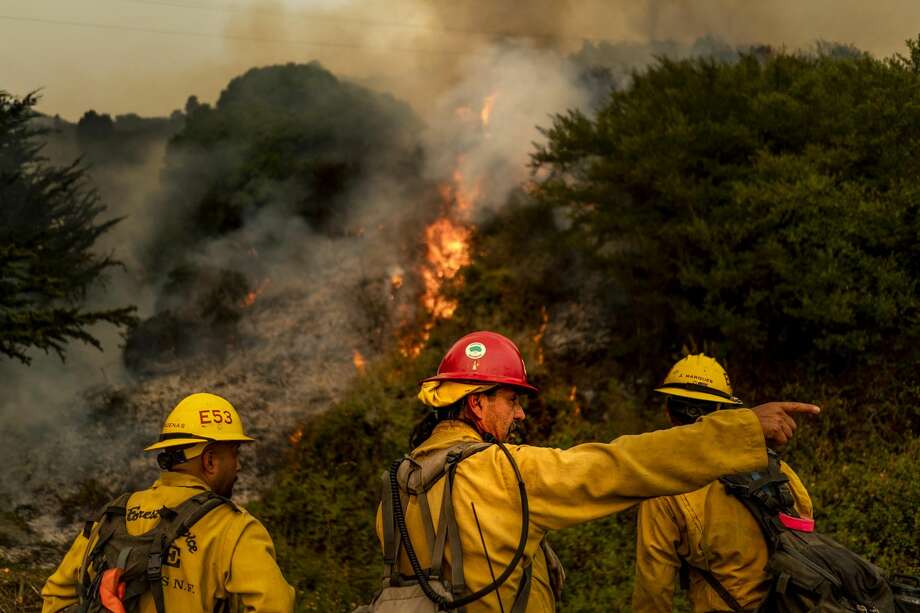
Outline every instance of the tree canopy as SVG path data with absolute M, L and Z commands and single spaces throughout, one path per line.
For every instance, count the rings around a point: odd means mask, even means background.
M 808 357 L 843 367 L 917 351 L 920 346 L 920 256 L 917 238 L 920 232 L 920 51 L 912 41 L 909 56 L 880 61 L 867 55 L 777 54 L 764 49 L 742 55 L 735 63 L 709 59 L 663 60 L 645 72 L 634 74 L 632 87 L 612 93 L 594 117 L 575 110 L 558 116 L 546 133 L 549 142 L 532 157 L 536 168 L 549 175 L 535 195 L 574 222 L 573 233 L 587 245 L 588 255 L 628 297 L 615 315 L 641 333 L 644 346 L 675 349 L 687 341 L 710 342 L 719 352 L 743 361 L 767 352 L 771 361 Z
M 30 348 L 56 352 L 63 360 L 68 341 L 79 340 L 100 348 L 100 343 L 87 328 L 101 321 L 124 327 L 134 322 L 133 307 L 97 310 L 83 308 L 89 287 L 104 280 L 104 271 L 120 263 L 111 257 L 94 253 L 93 247 L 99 237 L 110 229 L 118 220 L 98 221 L 105 209 L 86 177 L 86 171 L 78 161 L 63 167 L 51 166 L 42 155 L 41 129 L 34 127 L 36 97 L 32 94 L 19 99 L 0 90 L 0 353 L 27 363 L 31 362 L 27 353 Z

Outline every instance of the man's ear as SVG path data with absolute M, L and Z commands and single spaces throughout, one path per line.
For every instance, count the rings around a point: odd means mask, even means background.
M 476 394 L 471 394 L 466 397 L 466 404 L 467 408 L 473 417 L 477 419 L 483 419 L 485 409 L 483 401 L 483 394 L 475 393 Z
M 211 447 L 207 447 L 200 456 L 201 466 L 204 474 L 213 474 L 216 470 L 215 452 Z

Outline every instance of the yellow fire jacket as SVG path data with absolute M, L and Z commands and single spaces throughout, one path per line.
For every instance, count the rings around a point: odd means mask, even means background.
M 769 577 L 765 570 L 768 557 L 767 545 L 757 522 L 739 500 L 727 493 L 722 482 L 716 481 L 688 494 L 658 498 L 642 502 L 639 510 L 636 571 L 633 599 L 633 612 L 672 612 L 672 598 L 682 556 L 690 566 L 689 596 L 695 612 L 730 611 L 729 607 L 694 568 L 707 569 L 744 608 L 753 610 L 766 595 Z M 781 463 L 780 469 L 788 477 L 798 513 L 805 517 L 812 517 L 812 502 L 801 481 L 788 465 Z
M 692 425 L 633 436 L 622 436 L 609 443 L 587 443 L 564 450 L 523 445 L 508 447 L 519 466 L 526 486 L 530 510 L 529 534 L 524 557 L 507 582 L 499 590 L 468 606 L 468 613 L 500 611 L 499 597 L 506 612 L 511 608 L 525 565 L 533 564 L 533 580 L 527 612 L 555 612 L 546 559 L 539 545 L 547 532 L 594 520 L 626 509 L 649 497 L 691 491 L 727 473 L 765 469 L 767 458 L 763 434 L 757 418 L 750 410 L 727 410 L 718 412 Z M 465 580 L 470 590 L 477 590 L 491 583 L 491 575 L 472 509 L 474 503 L 495 577 L 505 570 L 518 544 L 522 514 L 518 487 L 512 467 L 500 449 L 494 445 L 460 462 L 454 482 L 453 504 L 461 540 Z M 453 446 L 462 441 L 482 441 L 474 428 L 460 421 L 444 421 L 411 455 L 418 458 Z M 416 498 L 411 497 L 406 512 L 407 527 L 423 569 L 430 564 L 430 551 Z M 442 478 L 427 494 L 435 525 L 439 518 L 444 482 Z M 414 573 L 402 549 L 399 562 L 400 572 L 409 576 Z M 382 543 L 382 515 L 378 507 L 376 532 Z
M 213 510 L 195 524 L 190 531 L 192 538 L 179 538 L 173 544 L 179 549 L 178 566 L 163 565 L 164 602 L 166 610 L 187 613 L 212 613 L 219 598 L 242 603 L 243 610 L 264 613 L 288 613 L 293 610 L 294 590 L 285 580 L 275 560 L 272 540 L 262 524 L 243 509 L 224 505 Z M 155 511 L 164 506 L 172 508 L 209 487 L 195 477 L 174 472 L 163 472 L 150 489 L 134 493 L 128 501 L 127 527 L 130 534 L 139 535 L 153 528 L 159 520 Z M 58 612 L 78 602 L 79 576 L 85 552 L 93 544 L 81 533 L 42 590 L 43 613 Z M 141 609 L 142 613 L 156 613 L 151 594 L 142 596 Z

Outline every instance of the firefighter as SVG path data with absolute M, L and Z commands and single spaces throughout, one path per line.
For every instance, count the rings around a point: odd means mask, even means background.
M 561 574 L 557 560 L 545 546 L 546 533 L 593 520 L 630 508 L 643 499 L 692 491 L 726 473 L 756 470 L 767 466 L 767 442 L 785 444 L 796 426 L 791 414 L 820 412 L 813 404 L 767 403 L 751 409 L 720 411 L 686 427 L 618 438 L 612 441 L 581 444 L 564 450 L 525 445 L 490 445 L 458 462 L 452 476 L 451 505 L 457 529 L 447 528 L 447 541 L 453 529 L 459 533 L 463 593 L 472 594 L 496 582 L 510 565 L 514 569 L 499 588 L 468 605 L 467 611 L 554 612 Z M 436 375 L 422 381 L 419 399 L 432 410 L 413 432 L 410 459 L 425 470 L 426 460 L 458 445 L 507 440 L 514 425 L 525 418 L 522 397 L 539 392 L 528 380 L 525 365 L 514 342 L 499 334 L 482 330 L 460 338 L 445 355 Z M 416 491 L 405 497 L 405 526 L 421 567 L 431 563 L 432 517 L 444 501 L 444 477 L 422 492 Z M 383 547 L 386 564 L 385 587 L 376 600 L 376 606 L 389 589 L 396 599 L 395 587 L 418 576 L 403 546 L 397 547 L 395 571 L 387 558 L 394 529 L 388 520 L 392 514 L 382 504 L 377 513 L 377 533 Z M 451 565 L 458 556 L 447 546 L 443 564 L 432 576 L 452 577 L 455 591 L 457 575 Z M 511 565 L 518 547 L 523 544 L 523 555 L 516 565 Z M 525 534 L 521 518 L 528 516 Z
M 643 501 L 639 507 L 636 570 L 632 609 L 637 612 L 671 612 L 675 580 L 680 576 L 696 612 L 733 610 L 732 604 L 718 592 L 724 589 L 744 610 L 754 610 L 766 595 L 770 579 L 765 569 L 768 558 L 768 548 L 759 525 L 739 500 L 728 493 L 721 482 L 716 480 L 695 491 Z M 674 365 L 656 392 L 664 396 L 667 414 L 674 426 L 686 426 L 742 406 L 742 402 L 734 396 L 728 375 L 722 366 L 713 358 L 700 354 L 687 356 Z M 788 465 L 780 461 L 779 469 L 787 478 L 795 509 L 799 516 L 809 518 L 813 515 L 811 500 L 801 481 Z
M 108 506 L 96 522 L 88 522 L 42 591 L 44 613 L 57 612 L 79 602 L 89 611 L 119 611 L 209 613 L 241 605 L 244 610 L 265 613 L 286 613 L 293 610 L 294 590 L 286 582 L 276 562 L 273 541 L 260 521 L 229 501 L 240 466 L 239 445 L 255 440 L 245 434 L 241 419 L 232 404 L 220 396 L 199 392 L 181 400 L 166 418 L 159 439 L 144 450 L 160 452 L 156 460 L 163 472 L 149 489 L 127 494 Z M 173 541 L 160 544 L 160 535 L 176 536 Z

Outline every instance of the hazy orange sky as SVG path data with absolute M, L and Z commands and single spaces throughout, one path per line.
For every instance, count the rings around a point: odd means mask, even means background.
M 739 44 L 756 42 L 798 48 L 820 39 L 854 44 L 881 57 L 904 49 L 904 41 L 920 32 L 920 0 L 758 0 L 533 0 L 513 3 L 490 0 L 421 1 L 407 0 L 0 0 L 0 89 L 19 95 L 40 88 L 44 94 L 39 110 L 74 120 L 88 109 L 117 114 L 164 115 L 182 106 L 191 93 L 210 103 L 232 77 L 255 65 L 318 60 L 336 73 L 401 96 L 420 109 L 462 70 L 463 64 L 501 34 L 533 35 L 532 44 L 576 50 L 583 38 L 638 42 L 652 38 L 689 41 L 708 33 Z

